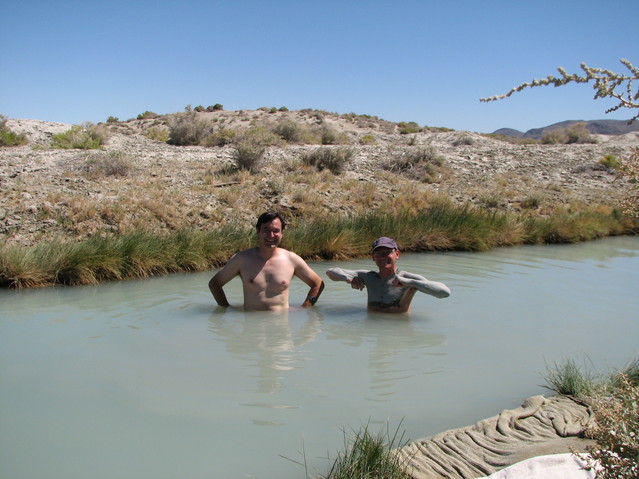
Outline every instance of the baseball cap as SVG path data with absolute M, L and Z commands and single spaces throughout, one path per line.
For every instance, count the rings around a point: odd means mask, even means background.
M 395 241 L 392 239 L 388 237 L 381 237 L 379 238 L 373 242 L 371 250 L 372 251 L 380 247 L 385 247 L 393 249 L 399 249 Z

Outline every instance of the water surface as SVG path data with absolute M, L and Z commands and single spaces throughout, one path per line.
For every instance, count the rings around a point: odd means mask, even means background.
M 441 300 L 417 293 L 411 315 L 385 316 L 365 311 L 365 293 L 327 279 L 324 272 L 338 263 L 312 263 L 328 284 L 315 309 L 294 309 L 286 314 L 262 314 L 216 308 L 207 287 L 211 272 L 82 287 L 0 292 L 0 478 L 9 479 L 303 478 L 306 469 L 291 461 L 306 461 L 310 474 L 326 472 L 328 461 L 343 445 L 343 429 L 401 427 L 409 440 L 429 436 L 453 427 L 462 427 L 521 404 L 527 396 L 549 393 L 543 388 L 545 368 L 570 357 L 604 372 L 620 368 L 639 355 L 639 237 L 622 237 L 575 245 L 504 248 L 486 253 L 402 254 L 399 267 L 448 284 L 453 296 Z M 308 287 L 295 279 L 291 293 L 292 303 L 301 304 Z M 232 305 L 241 303 L 240 280 L 231 282 L 228 295 Z M 373 268 L 372 261 L 365 259 L 338 264 L 350 269 Z

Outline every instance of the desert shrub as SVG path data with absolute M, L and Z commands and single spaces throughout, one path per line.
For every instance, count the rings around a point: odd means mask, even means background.
M 607 168 L 614 169 L 612 170 L 617 170 L 620 168 L 621 164 L 620 160 L 613 155 L 611 154 L 607 154 L 598 161 L 599 164 Z
M 557 129 L 553 130 L 547 132 L 542 135 L 541 142 L 543 144 L 561 144 L 566 143 L 566 137 L 564 129 Z
M 596 479 L 621 479 L 639 477 L 639 361 L 635 360 L 621 372 L 608 376 L 596 376 L 587 370 L 585 372 L 572 360 L 567 360 L 563 364 L 557 365 L 552 369 L 548 369 L 547 380 L 550 389 L 560 394 L 573 396 L 586 401 L 591 405 L 595 418 L 593 425 L 586 432 L 587 437 L 595 440 L 597 444 L 586 446 L 586 454 L 575 453 L 585 461 L 588 467 L 594 469 Z
M 106 123 L 116 123 L 120 120 L 118 118 L 113 116 L 109 116 L 106 121 Z
M 0 146 L 17 146 L 27 144 L 28 142 L 26 135 L 16 133 L 10 130 L 7 126 L 7 117 L 3 115 L 0 115 Z
M 369 134 L 368 135 L 364 135 L 360 140 L 360 143 L 364 145 L 374 144 L 378 143 L 377 142 L 374 136 Z
M 588 130 L 585 123 L 577 123 L 565 128 L 560 128 L 554 129 L 545 133 L 544 134 L 541 139 L 541 143 L 546 144 L 573 144 L 596 143 L 596 139 Z
M 624 194 L 623 198 L 620 202 L 620 205 L 624 213 L 634 217 L 639 217 L 639 148 L 634 148 L 633 152 L 628 159 L 624 159 L 619 167 L 619 171 L 623 177 L 627 180 L 629 185 Z
M 216 103 L 217 104 L 208 106 L 206 110 L 209 112 L 223 110 L 223 105 Z
M 573 125 L 572 125 L 567 128 L 567 143 L 571 144 L 578 143 L 597 143 L 597 139 L 593 136 L 587 128 L 585 123 L 578 123 Z
M 169 118 L 169 138 L 168 143 L 179 146 L 198 145 L 211 133 L 211 127 L 208 121 L 199 117 L 195 111 L 189 110 L 181 113 L 176 113 Z
M 468 145 L 472 145 L 474 142 L 472 136 L 467 133 L 464 132 L 457 135 L 455 139 L 453 140 L 452 145 L 455 146 Z
M 202 143 L 205 146 L 223 146 L 231 143 L 235 140 L 237 133 L 235 130 L 225 128 L 221 127 L 206 137 Z
M 238 141 L 249 142 L 265 147 L 272 146 L 281 146 L 283 142 L 282 138 L 267 127 L 261 126 L 255 126 L 246 130 L 239 136 Z
M 537 195 L 530 195 L 520 201 L 520 206 L 525 209 L 535 209 L 539 208 L 542 203 L 543 198 L 541 196 Z
M 388 171 L 403 173 L 412 178 L 427 182 L 433 182 L 435 179 L 439 170 L 444 164 L 444 157 L 438 153 L 433 146 L 424 148 L 410 148 L 406 150 L 392 150 L 382 162 L 382 168 Z
M 354 153 L 351 148 L 341 147 L 334 148 L 328 147 L 320 147 L 306 153 L 302 158 L 303 163 L 315 167 L 320 171 L 327 169 L 336 175 L 342 173 L 351 160 Z
M 64 132 L 53 136 L 51 143 L 51 147 L 57 149 L 97 149 L 103 146 L 108 138 L 106 127 L 88 123 L 83 126 L 75 126 Z
M 412 121 L 410 122 L 399 122 L 398 125 L 400 134 L 404 134 L 417 133 L 422 131 L 422 129 L 416 122 Z
M 588 455 L 582 457 L 588 466 L 596 470 L 596 479 L 608 479 L 635 478 L 639 477 L 639 385 L 622 376 L 620 386 L 615 389 L 612 394 L 595 398 L 592 405 L 595 416 L 596 425 L 586 432 L 587 437 L 595 440 L 597 444 L 585 448 Z
M 294 143 L 301 144 L 306 142 L 310 134 L 307 127 L 301 123 L 290 120 L 284 120 L 276 123 L 273 127 L 273 132 L 289 143 Z
M 233 157 L 235 164 L 238 169 L 248 171 L 252 173 L 257 172 L 268 146 L 281 145 L 282 139 L 267 128 L 259 126 L 246 129 L 242 134 L 237 136 L 234 142 L 235 146 Z
M 256 142 L 246 139 L 244 139 L 236 143 L 233 155 L 233 159 L 237 168 L 243 170 L 253 173 L 258 171 L 261 162 L 266 151 L 266 147 Z
M 341 134 L 333 128 L 325 124 L 320 127 L 321 144 L 326 145 L 330 145 L 343 144 L 349 142 L 345 134 Z
M 123 177 L 129 174 L 133 167 L 133 163 L 131 157 L 126 152 L 120 151 L 112 151 L 110 152 L 102 152 L 94 154 L 87 158 L 85 166 L 85 170 L 88 176 L 94 178 L 102 176 L 119 176 Z
M 145 111 L 137 116 L 137 119 L 140 120 L 149 119 L 153 119 L 158 118 L 159 115 L 153 112 L 149 111 Z
M 163 142 L 168 142 L 169 138 L 169 130 L 166 128 L 154 126 L 145 131 L 145 136 L 151 140 Z
M 287 112 L 290 110 L 285 106 L 281 106 L 279 109 L 280 112 Z

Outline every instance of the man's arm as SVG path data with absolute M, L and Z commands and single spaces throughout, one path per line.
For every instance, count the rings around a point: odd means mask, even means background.
M 363 290 L 365 286 L 364 280 L 359 276 L 364 274 L 368 272 L 364 270 L 348 270 L 340 268 L 332 268 L 326 271 L 327 276 L 334 281 L 343 281 L 349 283 L 353 289 Z
M 431 281 L 422 276 L 416 274 L 400 271 L 396 277 L 393 284 L 396 286 L 403 286 L 403 285 L 414 288 L 421 292 L 425 293 L 438 298 L 445 298 L 451 295 L 450 289 L 444 284 L 439 282 Z
M 340 268 L 332 268 L 326 271 L 327 276 L 334 281 L 343 281 L 349 283 L 353 289 L 363 290 L 365 286 L 365 283 L 360 274 L 363 275 L 368 272 L 364 270 L 348 270 Z
M 213 276 L 209 282 L 209 288 L 215 299 L 218 304 L 223 307 L 227 307 L 230 306 L 223 288 L 223 286 L 240 273 L 240 263 L 241 263 L 239 255 L 235 255 L 230 259 L 228 263 Z
M 310 287 L 308 294 L 301 307 L 308 308 L 314 305 L 324 289 L 324 283 L 317 273 L 314 272 L 303 259 L 294 253 L 291 253 L 295 265 L 294 274 Z

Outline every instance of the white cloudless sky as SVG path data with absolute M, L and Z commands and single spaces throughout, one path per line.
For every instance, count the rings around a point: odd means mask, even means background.
M 264 106 L 319 109 L 339 113 L 369 114 L 391 121 L 414 121 L 423 126 L 439 126 L 487 133 L 506 126 L 524 131 L 565 120 L 628 119 L 634 115 L 629 110 L 604 114 L 615 103 L 593 99 L 594 91 L 589 84 L 527 89 L 505 100 L 483 104 L 478 98 L 504 93 L 521 83 L 556 73 L 558 65 L 577 73 L 580 63 L 625 73 L 621 57 L 639 66 L 639 0 L 437 0 L 326 0 L 229 0 L 225 1 L 103 0 L 0 0 L 0 113 L 12 118 L 25 118 L 68 123 L 101 122 L 112 116 L 124 121 L 148 110 L 160 114 L 178 112 L 189 106 L 222 104 L 226 110 L 255 109 Z

